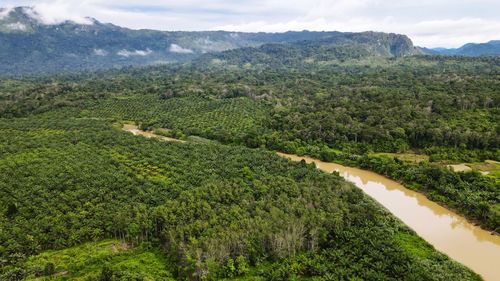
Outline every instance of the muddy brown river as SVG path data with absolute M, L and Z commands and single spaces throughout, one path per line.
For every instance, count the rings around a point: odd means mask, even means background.
M 367 194 L 384 206 L 393 214 L 415 231 L 421 237 L 431 244 L 438 250 L 467 266 L 482 276 L 485 280 L 494 281 L 500 281 L 500 236 L 494 235 L 470 223 L 463 217 L 451 211 L 428 199 L 422 194 L 408 189 L 396 182 L 378 174 L 360 169 L 322 161 L 307 157 L 278 153 L 281 156 L 296 161 L 304 160 L 308 163 L 315 163 L 316 167 L 326 172 L 337 171 L 345 179 L 353 183 Z
M 384 206 L 393 214 L 411 228 L 421 237 L 431 244 L 438 250 L 446 254 L 455 260 L 469 267 L 488 281 L 500 281 L 500 236 L 494 235 L 470 223 L 463 217 L 451 211 L 428 199 L 422 194 L 408 189 L 396 182 L 378 174 L 357 168 L 347 167 L 339 164 L 326 162 L 308 157 L 277 153 L 282 157 L 297 161 L 304 160 L 308 163 L 315 163 L 317 168 L 326 172 L 337 171 L 345 179 L 353 183 L 367 194 Z M 149 138 L 153 137 L 168 141 L 180 141 L 175 139 L 159 136 L 149 132 L 142 131 L 133 125 L 125 125 L 123 129 L 137 135 L 141 135 Z

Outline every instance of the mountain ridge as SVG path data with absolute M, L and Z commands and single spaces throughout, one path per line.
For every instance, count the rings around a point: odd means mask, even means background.
M 468 43 L 458 48 L 438 48 L 426 49 L 427 53 L 435 54 L 448 55 L 471 56 L 486 56 L 490 55 L 495 56 L 500 56 L 500 40 L 491 40 L 484 43 Z
M 396 57 L 419 54 L 408 36 L 390 33 L 370 32 L 357 33 L 332 31 L 292 31 L 281 33 L 267 33 L 261 32 L 253 33 L 222 31 L 160 31 L 147 29 L 137 30 L 122 27 L 108 23 L 102 23 L 92 18 L 86 18 L 84 24 L 69 20 L 60 22 L 46 23 L 31 7 L 18 7 L 9 9 L 0 9 L 0 16 L 0 74 L 15 75 L 68 72 L 107 69 L 128 66 L 140 66 L 188 61 L 208 53 L 218 53 L 235 49 L 252 47 L 257 48 L 266 44 L 282 44 L 311 51 L 326 52 L 324 57 L 337 58 L 332 53 L 341 52 L 343 57 L 352 53 L 356 56 L 375 56 Z M 350 48 L 354 51 L 346 50 Z

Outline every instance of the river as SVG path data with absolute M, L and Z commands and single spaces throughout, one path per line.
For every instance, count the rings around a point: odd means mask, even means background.
M 283 157 L 296 161 L 304 160 L 308 163 L 314 163 L 318 169 L 328 172 L 337 171 L 346 180 L 353 183 L 367 194 L 376 200 L 438 250 L 446 254 L 455 260 L 469 267 L 488 281 L 500 281 L 500 236 L 494 235 L 470 223 L 463 217 L 451 211 L 428 199 L 422 194 L 408 189 L 396 182 L 378 174 L 357 168 L 347 167 L 339 164 L 326 162 L 311 158 L 281 153 L 277 154 Z M 180 141 L 173 139 L 159 136 L 152 133 L 139 130 L 136 126 L 126 125 L 123 129 L 137 135 L 142 135 L 149 138 L 153 137 L 168 141 Z
M 384 206 L 393 214 L 411 228 L 421 237 L 431 244 L 438 250 L 467 266 L 482 276 L 485 280 L 494 281 L 500 281 L 500 236 L 494 235 L 470 223 L 463 217 L 451 211 L 428 199 L 420 193 L 408 189 L 396 182 L 373 172 L 322 161 L 308 157 L 301 157 L 293 155 L 277 153 L 281 156 L 296 161 L 304 160 L 308 163 L 315 163 L 316 167 L 326 172 L 337 171 L 345 179 L 353 183 L 367 194 Z

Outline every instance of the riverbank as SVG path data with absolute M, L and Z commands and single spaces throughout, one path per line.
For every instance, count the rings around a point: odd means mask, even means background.
M 497 267 L 497 262 L 500 258 L 500 236 L 492 235 L 487 231 L 470 223 L 467 219 L 440 205 L 428 199 L 425 195 L 407 188 L 395 181 L 373 172 L 323 161 L 317 159 L 282 153 L 277 154 L 281 156 L 296 161 L 303 161 L 315 164 L 317 168 L 329 173 L 336 171 L 346 180 L 353 183 L 382 205 L 437 249 L 481 274 L 485 280 L 496 280 L 500 273 Z
M 477 223 L 481 227 L 494 233 L 500 226 L 500 203 L 498 199 L 499 189 L 499 182 L 494 178 L 482 175 L 481 173 L 473 171 L 469 172 L 455 172 L 449 168 L 441 165 L 427 162 L 413 163 L 404 162 L 396 158 L 366 156 L 359 156 L 353 157 L 341 154 L 327 161 L 341 163 L 348 166 L 353 166 L 376 172 L 396 181 L 411 189 L 425 194 L 429 199 L 457 212 L 466 217 L 469 221 Z
M 338 164 L 326 162 L 308 157 L 302 157 L 290 154 L 278 153 L 278 155 L 297 161 L 303 160 L 309 163 L 314 163 L 320 169 L 326 172 L 338 171 L 341 176 L 348 181 L 352 182 L 358 187 L 388 209 L 392 213 L 438 250 L 443 252 L 482 275 L 485 280 L 494 280 L 500 273 L 496 266 L 496 261 L 500 260 L 500 237 L 490 233 L 470 223 L 466 219 L 430 200 L 421 193 L 408 189 L 397 182 L 370 171 L 345 166 Z M 162 139 L 162 136 L 157 136 L 153 133 L 139 130 L 131 125 L 123 129 L 138 135 Z

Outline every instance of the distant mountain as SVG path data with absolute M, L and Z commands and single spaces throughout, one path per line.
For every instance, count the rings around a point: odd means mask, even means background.
M 453 48 L 447 49 L 448 48 L 443 48 L 425 49 L 426 53 L 433 54 L 451 55 L 468 56 L 500 56 L 500 40 L 495 40 L 485 43 L 469 43 L 459 48 Z
M 208 54 L 197 60 L 198 65 L 209 64 L 221 64 L 238 65 L 242 66 L 246 64 L 259 65 L 270 65 L 274 66 L 285 65 L 294 65 L 298 67 L 312 63 L 330 62 L 335 61 L 340 62 L 352 59 L 360 59 L 370 57 L 400 57 L 419 54 L 423 54 L 420 50 L 414 47 L 411 40 L 407 36 L 403 35 L 374 32 L 364 32 L 360 33 L 338 33 L 325 38 L 282 43 L 271 43 L 262 45 L 258 47 L 249 47 L 225 51 L 220 53 Z
M 244 47 L 256 47 L 271 43 L 290 43 L 293 48 L 314 50 L 315 52 L 328 51 L 339 52 L 344 55 L 355 54 L 353 55 L 402 56 L 417 53 L 409 38 L 401 35 L 369 32 L 363 33 L 319 32 L 251 33 L 217 31 L 195 32 L 169 32 L 150 30 L 133 30 L 110 24 L 105 24 L 89 17 L 84 24 L 68 21 L 56 24 L 46 24 L 32 7 L 19 7 L 11 9 L 0 9 L 0 74 L 18 75 L 43 73 L 47 74 L 68 71 L 95 70 L 132 65 L 136 66 L 187 61 L 198 57 L 206 53 L 216 53 Z
M 325 46 L 348 47 L 352 47 L 356 49 L 364 50 L 367 54 L 372 56 L 393 57 L 400 57 L 419 54 L 421 53 L 418 49 L 414 47 L 411 39 L 404 35 L 391 33 L 371 32 L 363 32 L 359 33 L 342 33 L 327 38 L 323 38 L 306 42 L 297 42 L 293 45 L 300 47 L 303 46 L 307 48 L 317 49 Z

